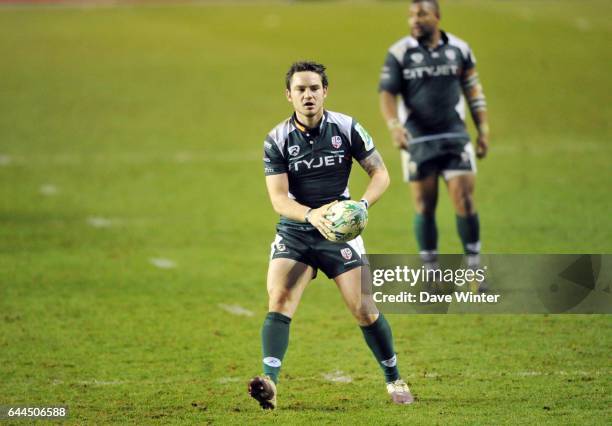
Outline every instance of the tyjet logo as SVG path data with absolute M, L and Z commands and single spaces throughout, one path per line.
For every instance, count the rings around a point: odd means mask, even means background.
M 340 153 L 335 155 L 328 155 L 315 158 L 308 160 L 299 160 L 293 163 L 290 163 L 289 167 L 295 171 L 304 170 L 308 170 L 337 165 L 342 164 L 343 160 L 343 156 Z
M 454 65 L 444 64 L 445 65 L 430 66 L 426 66 L 407 69 L 403 69 L 403 75 L 406 80 L 420 79 L 426 77 L 447 76 L 451 75 L 455 75 L 458 73 L 459 67 L 458 65 Z

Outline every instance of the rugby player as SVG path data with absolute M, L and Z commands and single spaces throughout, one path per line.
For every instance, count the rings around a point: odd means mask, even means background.
M 440 10 L 437 0 L 411 0 L 408 19 L 411 35 L 401 39 L 389 48 L 382 71 L 379 85 L 380 109 L 390 131 L 393 144 L 401 150 L 404 179 L 409 182 L 415 210 L 414 230 L 421 256 L 427 266 L 437 268 L 438 236 L 435 217 L 438 194 L 439 175 L 445 180 L 456 214 L 456 227 L 466 255 L 468 267 L 477 268 L 480 262 L 479 255 L 481 246 L 479 218 L 474 201 L 474 191 L 476 167 L 474 150 L 465 126 L 464 105 L 466 99 L 478 133 L 476 140 L 476 156 L 483 159 L 487 153 L 489 142 L 489 131 L 485 98 L 475 66 L 476 61 L 468 43 L 440 29 Z M 486 291 L 486 284 L 482 284 L 478 290 Z
M 324 103 L 328 90 L 328 80 L 323 65 L 313 62 L 297 62 L 292 65 L 286 75 L 286 96 L 294 110 L 293 115 L 275 127 L 267 136 L 264 143 L 264 165 L 267 189 L 273 208 L 280 216 L 276 236 L 272 244 L 267 279 L 269 309 L 262 326 L 263 375 L 253 378 L 248 385 L 249 394 L 265 409 L 275 409 L 280 369 L 288 346 L 290 325 L 306 286 L 315 276 L 319 269 L 335 282 L 348 308 L 359 324 L 365 340 L 383 371 L 388 391 L 394 403 L 408 404 L 414 401 L 409 388 L 399 375 L 390 326 L 384 316 L 361 302 L 361 255 L 365 253 L 361 236 L 347 243 L 330 242 L 322 236 L 329 230 L 330 221 L 324 216 L 329 207 L 340 200 L 349 199 L 348 180 L 354 158 L 371 178 L 361 200 L 366 208 L 373 206 L 389 185 L 389 176 L 381 156 L 375 148 L 372 138 L 362 126 L 350 116 L 325 110 Z

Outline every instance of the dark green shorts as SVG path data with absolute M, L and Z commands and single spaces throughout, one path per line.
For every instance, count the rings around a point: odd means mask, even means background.
M 470 173 L 476 173 L 476 164 L 474 150 L 472 144 L 469 142 L 462 147 L 460 146 L 455 149 L 449 149 L 434 156 L 429 155 L 423 150 L 421 146 L 416 150 L 411 150 L 411 152 L 401 151 L 401 160 L 403 171 L 404 181 L 419 181 L 431 175 L 442 175 L 446 181 L 458 175 Z
M 277 233 L 275 239 L 271 245 L 270 259 L 283 258 L 292 259 L 311 266 L 315 269 L 315 276 L 317 270 L 321 269 L 327 277 L 331 279 L 350 270 L 363 265 L 362 257 L 365 253 L 363 241 L 360 236 L 346 243 L 337 243 L 326 240 L 316 229 L 308 230 L 297 229 L 279 224 L 277 228 Z

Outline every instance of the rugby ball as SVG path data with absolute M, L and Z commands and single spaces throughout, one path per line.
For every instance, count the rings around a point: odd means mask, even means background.
M 331 232 L 326 235 L 327 239 L 334 242 L 345 242 L 353 239 L 360 235 L 367 225 L 368 219 L 368 213 L 363 203 L 350 200 L 345 200 L 337 203 L 330 207 L 324 216 L 332 222 L 330 229 Z

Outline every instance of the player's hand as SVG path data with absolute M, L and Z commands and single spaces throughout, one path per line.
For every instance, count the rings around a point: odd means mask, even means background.
M 476 141 L 476 154 L 477 158 L 482 159 L 487 155 L 488 150 L 489 146 L 488 135 L 484 134 L 479 134 Z
M 390 129 L 392 141 L 395 147 L 399 149 L 408 149 L 409 142 L 410 136 L 407 130 L 404 126 L 397 126 Z
M 325 216 L 327 213 L 329 208 L 339 202 L 335 201 L 312 210 L 309 216 L 309 223 L 312 224 L 325 238 L 331 231 L 330 226 L 331 228 L 332 222 Z

